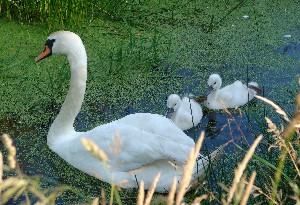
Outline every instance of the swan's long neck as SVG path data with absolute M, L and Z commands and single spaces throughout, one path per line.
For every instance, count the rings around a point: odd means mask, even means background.
M 47 142 L 50 147 L 56 142 L 62 141 L 70 137 L 75 136 L 75 131 L 73 125 L 75 118 L 79 112 L 84 99 L 84 95 L 86 87 L 87 73 L 87 58 L 86 53 L 84 47 L 77 50 L 82 52 L 72 52 L 67 55 L 71 70 L 71 75 L 70 86 L 65 100 L 58 115 L 51 126 L 48 133 Z

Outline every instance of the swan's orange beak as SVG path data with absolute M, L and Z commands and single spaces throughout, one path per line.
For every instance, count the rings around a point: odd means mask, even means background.
M 52 53 L 51 49 L 49 48 L 47 44 L 46 43 L 44 51 L 38 56 L 35 60 L 36 63 L 45 58 L 51 55 Z

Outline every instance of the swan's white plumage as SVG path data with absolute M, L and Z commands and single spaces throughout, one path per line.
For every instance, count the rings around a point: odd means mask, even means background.
M 76 132 L 73 127 L 74 119 L 79 112 L 83 101 L 86 86 L 87 72 L 87 58 L 85 49 L 81 40 L 76 34 L 66 31 L 60 31 L 54 33 L 48 37 L 46 47 L 52 47 L 51 51 L 54 54 L 58 53 L 66 55 L 70 64 L 71 74 L 70 87 L 68 93 L 60 111 L 50 128 L 47 138 L 47 143 L 50 148 L 70 164 L 82 171 L 109 183 L 115 183 L 128 188 L 137 187 L 137 182 L 144 181 L 145 185 L 145 189 L 149 189 L 156 174 L 161 171 L 161 175 L 155 191 L 162 192 L 168 191 L 174 176 L 180 181 L 183 166 L 188 154 L 194 145 L 194 141 L 186 135 L 169 119 L 160 115 L 145 113 L 132 114 L 115 121 L 96 127 L 90 131 L 82 132 Z M 81 138 L 86 138 L 96 143 L 98 147 L 107 154 L 109 159 L 107 168 L 85 149 L 81 142 Z M 198 167 L 194 167 L 193 181 L 199 175 L 202 179 L 205 175 L 204 169 L 208 164 L 208 157 L 199 160 Z M 114 138 L 117 134 L 120 138 L 121 142 L 121 147 L 120 151 L 117 155 L 112 151 L 114 144 Z M 44 53 L 50 49 L 45 49 L 44 52 L 37 57 L 36 62 L 48 56 Z M 218 150 L 211 154 L 212 161 L 220 151 Z M 177 164 L 175 167 L 170 164 Z
M 252 100 L 257 93 L 255 90 L 249 88 L 239 80 L 235 81 L 235 82 L 220 89 L 221 85 L 222 85 L 222 81 L 221 77 L 217 74 L 213 74 L 209 76 L 208 83 L 209 88 L 210 87 L 211 91 L 207 97 L 207 99 L 204 103 L 205 106 L 211 109 L 212 109 L 235 108 L 239 106 L 242 106 Z M 258 84 L 255 82 L 250 82 L 249 85 L 251 85 L 258 88 Z
M 182 130 L 187 130 L 198 125 L 200 122 L 203 116 L 203 114 L 201 106 L 195 101 L 194 100 L 187 97 L 183 97 L 182 99 L 176 94 L 172 94 L 168 96 L 167 103 L 167 107 L 170 108 L 174 109 L 174 111 L 171 115 L 171 120 Z

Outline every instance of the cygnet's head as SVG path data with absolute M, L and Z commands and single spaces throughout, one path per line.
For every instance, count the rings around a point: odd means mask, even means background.
M 172 94 L 168 97 L 167 102 L 167 107 L 169 108 L 173 108 L 175 112 L 176 111 L 177 111 L 180 105 L 181 101 L 180 97 L 176 94 Z
M 81 53 L 85 53 L 85 49 L 83 44 L 79 36 L 76 34 L 72 32 L 68 31 L 60 31 L 52 33 L 46 40 L 44 51 L 35 59 L 36 63 L 52 55 L 53 54 L 63 54 L 67 55 L 67 56 L 71 54 L 78 55 Z
M 209 76 L 208 82 L 209 90 L 210 92 L 216 90 L 220 88 L 222 84 L 222 80 L 220 76 L 217 74 L 213 74 Z

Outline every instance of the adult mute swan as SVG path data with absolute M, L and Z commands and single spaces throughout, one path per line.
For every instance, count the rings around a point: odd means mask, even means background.
M 51 126 L 48 133 L 47 139 L 47 143 L 51 150 L 56 153 L 71 165 L 88 174 L 96 177 L 105 182 L 112 183 L 125 188 L 129 188 L 138 187 L 138 183 L 143 179 L 145 188 L 148 190 L 157 173 L 161 172 L 160 179 L 156 187 L 157 192 L 167 192 L 175 175 L 179 181 L 182 173 L 182 168 L 192 147 L 194 147 L 194 141 L 186 135 L 170 120 L 158 114 L 140 113 L 128 115 L 120 119 L 94 128 L 94 129 L 84 132 L 75 132 L 73 125 L 76 116 L 79 112 L 83 101 L 86 87 L 87 73 L 87 57 L 85 48 L 79 36 L 69 31 L 59 31 L 52 34 L 47 38 L 44 51 L 34 60 L 37 62 L 54 54 L 61 54 L 66 55 L 70 66 L 71 73 L 70 86 L 65 100 L 58 115 Z M 82 137 L 88 139 L 97 144 L 97 146 L 105 152 L 108 158 L 107 165 L 105 165 L 88 152 L 81 142 Z M 193 180 L 197 179 L 198 175 L 203 178 L 205 175 L 205 169 L 208 164 L 208 157 L 202 157 L 194 168 Z M 120 150 L 117 154 L 113 148 L 116 143 L 115 137 L 117 133 L 120 139 Z M 215 150 L 211 155 L 211 160 L 214 160 L 217 154 L 219 150 Z
M 220 89 L 221 85 L 222 85 L 222 81 L 221 77 L 217 74 L 213 74 L 211 75 L 210 75 L 208 80 L 209 92 L 210 92 L 208 96 L 207 95 L 207 99 L 204 103 L 205 106 L 211 109 L 236 108 L 235 107 L 244 105 L 248 102 L 252 100 L 256 94 L 260 91 L 256 82 L 249 82 L 248 87 L 240 81 L 238 80 L 231 84 L 224 87 Z
M 171 120 L 182 130 L 187 130 L 198 125 L 200 122 L 203 116 L 203 114 L 201 106 L 194 100 L 187 97 L 180 98 L 178 94 L 172 94 L 168 96 L 167 103 L 167 108 L 171 108 L 175 111 L 171 114 Z

